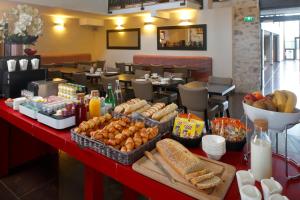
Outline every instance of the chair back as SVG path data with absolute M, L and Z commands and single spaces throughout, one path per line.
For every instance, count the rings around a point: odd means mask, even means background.
M 143 99 L 148 101 L 152 101 L 153 99 L 153 87 L 151 82 L 149 81 L 140 81 L 132 80 L 132 85 L 134 92 L 135 97 L 138 98 Z
M 145 74 L 149 74 L 150 76 L 151 71 L 142 70 L 138 69 L 137 69 L 134 71 L 135 75 L 136 78 L 140 78 L 144 77 Z
M 184 106 L 189 110 L 193 111 L 197 111 L 201 112 L 205 111 L 208 107 L 208 90 L 206 87 L 194 88 L 190 88 L 186 87 L 183 85 L 179 85 L 179 92 L 182 104 Z
M 106 61 L 104 60 L 100 60 L 96 62 L 96 68 L 101 68 L 103 71 Z
M 162 65 L 151 65 L 151 73 L 156 73 L 160 76 L 163 76 L 164 74 L 164 69 Z
M 120 69 L 119 68 L 111 67 L 105 67 L 106 72 L 120 72 Z
M 115 63 L 117 69 L 119 69 L 119 72 L 122 73 L 126 73 L 126 68 L 125 63 Z
M 86 76 L 85 73 L 73 73 L 71 79 L 73 82 L 74 83 L 81 85 L 87 86 L 85 85 L 87 85 L 87 81 L 88 81 Z
M 84 64 L 78 64 L 77 66 L 77 70 L 78 69 L 82 71 L 86 71 L 86 72 L 90 71 L 91 67 L 94 67 L 92 65 Z
M 227 85 L 229 86 L 233 85 L 233 79 L 231 78 L 226 78 L 213 76 L 209 76 L 208 83 L 213 84 Z
M 107 76 L 101 75 L 101 81 L 104 91 L 107 92 L 108 88 L 108 84 L 111 84 L 114 91 L 116 87 L 116 80 L 118 80 L 118 76 Z

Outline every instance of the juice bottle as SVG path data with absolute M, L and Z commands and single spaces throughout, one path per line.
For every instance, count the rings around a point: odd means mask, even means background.
M 91 98 L 89 104 L 89 112 L 90 118 L 97 117 L 101 116 L 100 115 L 101 103 L 101 101 L 99 97 L 99 91 L 97 90 L 92 90 L 91 93 Z

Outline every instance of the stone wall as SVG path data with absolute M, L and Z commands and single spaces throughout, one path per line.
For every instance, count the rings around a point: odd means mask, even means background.
M 260 35 L 260 28 L 259 11 L 258 0 L 233 0 L 233 7 L 234 11 L 233 22 L 233 72 L 233 78 L 237 87 L 236 90 L 238 92 L 248 92 L 258 90 L 260 90 L 261 84 L 261 58 Z M 246 16 L 255 16 L 255 22 L 244 22 L 243 19 Z

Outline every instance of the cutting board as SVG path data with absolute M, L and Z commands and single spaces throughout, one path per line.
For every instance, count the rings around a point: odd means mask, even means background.
M 156 150 L 153 150 L 152 153 L 155 158 L 160 161 L 167 170 L 175 180 L 174 184 L 171 182 L 162 170 L 158 167 L 150 160 L 145 156 L 133 164 L 132 168 L 136 171 L 141 174 L 157 181 L 170 187 L 186 194 L 197 199 L 206 200 L 220 200 L 224 198 L 232 182 L 235 175 L 236 169 L 232 166 L 228 164 L 213 160 L 197 155 L 196 156 L 200 158 L 204 163 L 204 166 L 208 169 L 213 172 L 223 180 L 221 184 L 214 188 L 209 190 L 199 190 L 197 189 L 174 170 L 167 164 Z

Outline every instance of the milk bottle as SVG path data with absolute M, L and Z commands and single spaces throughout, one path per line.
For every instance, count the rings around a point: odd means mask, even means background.
M 268 123 L 266 120 L 262 119 L 256 119 L 255 121 L 254 119 L 254 124 L 255 130 L 253 135 L 251 138 L 251 172 L 253 173 L 255 180 L 259 181 L 263 179 L 266 179 L 272 177 L 272 154 L 271 141 L 267 133 L 268 133 Z

